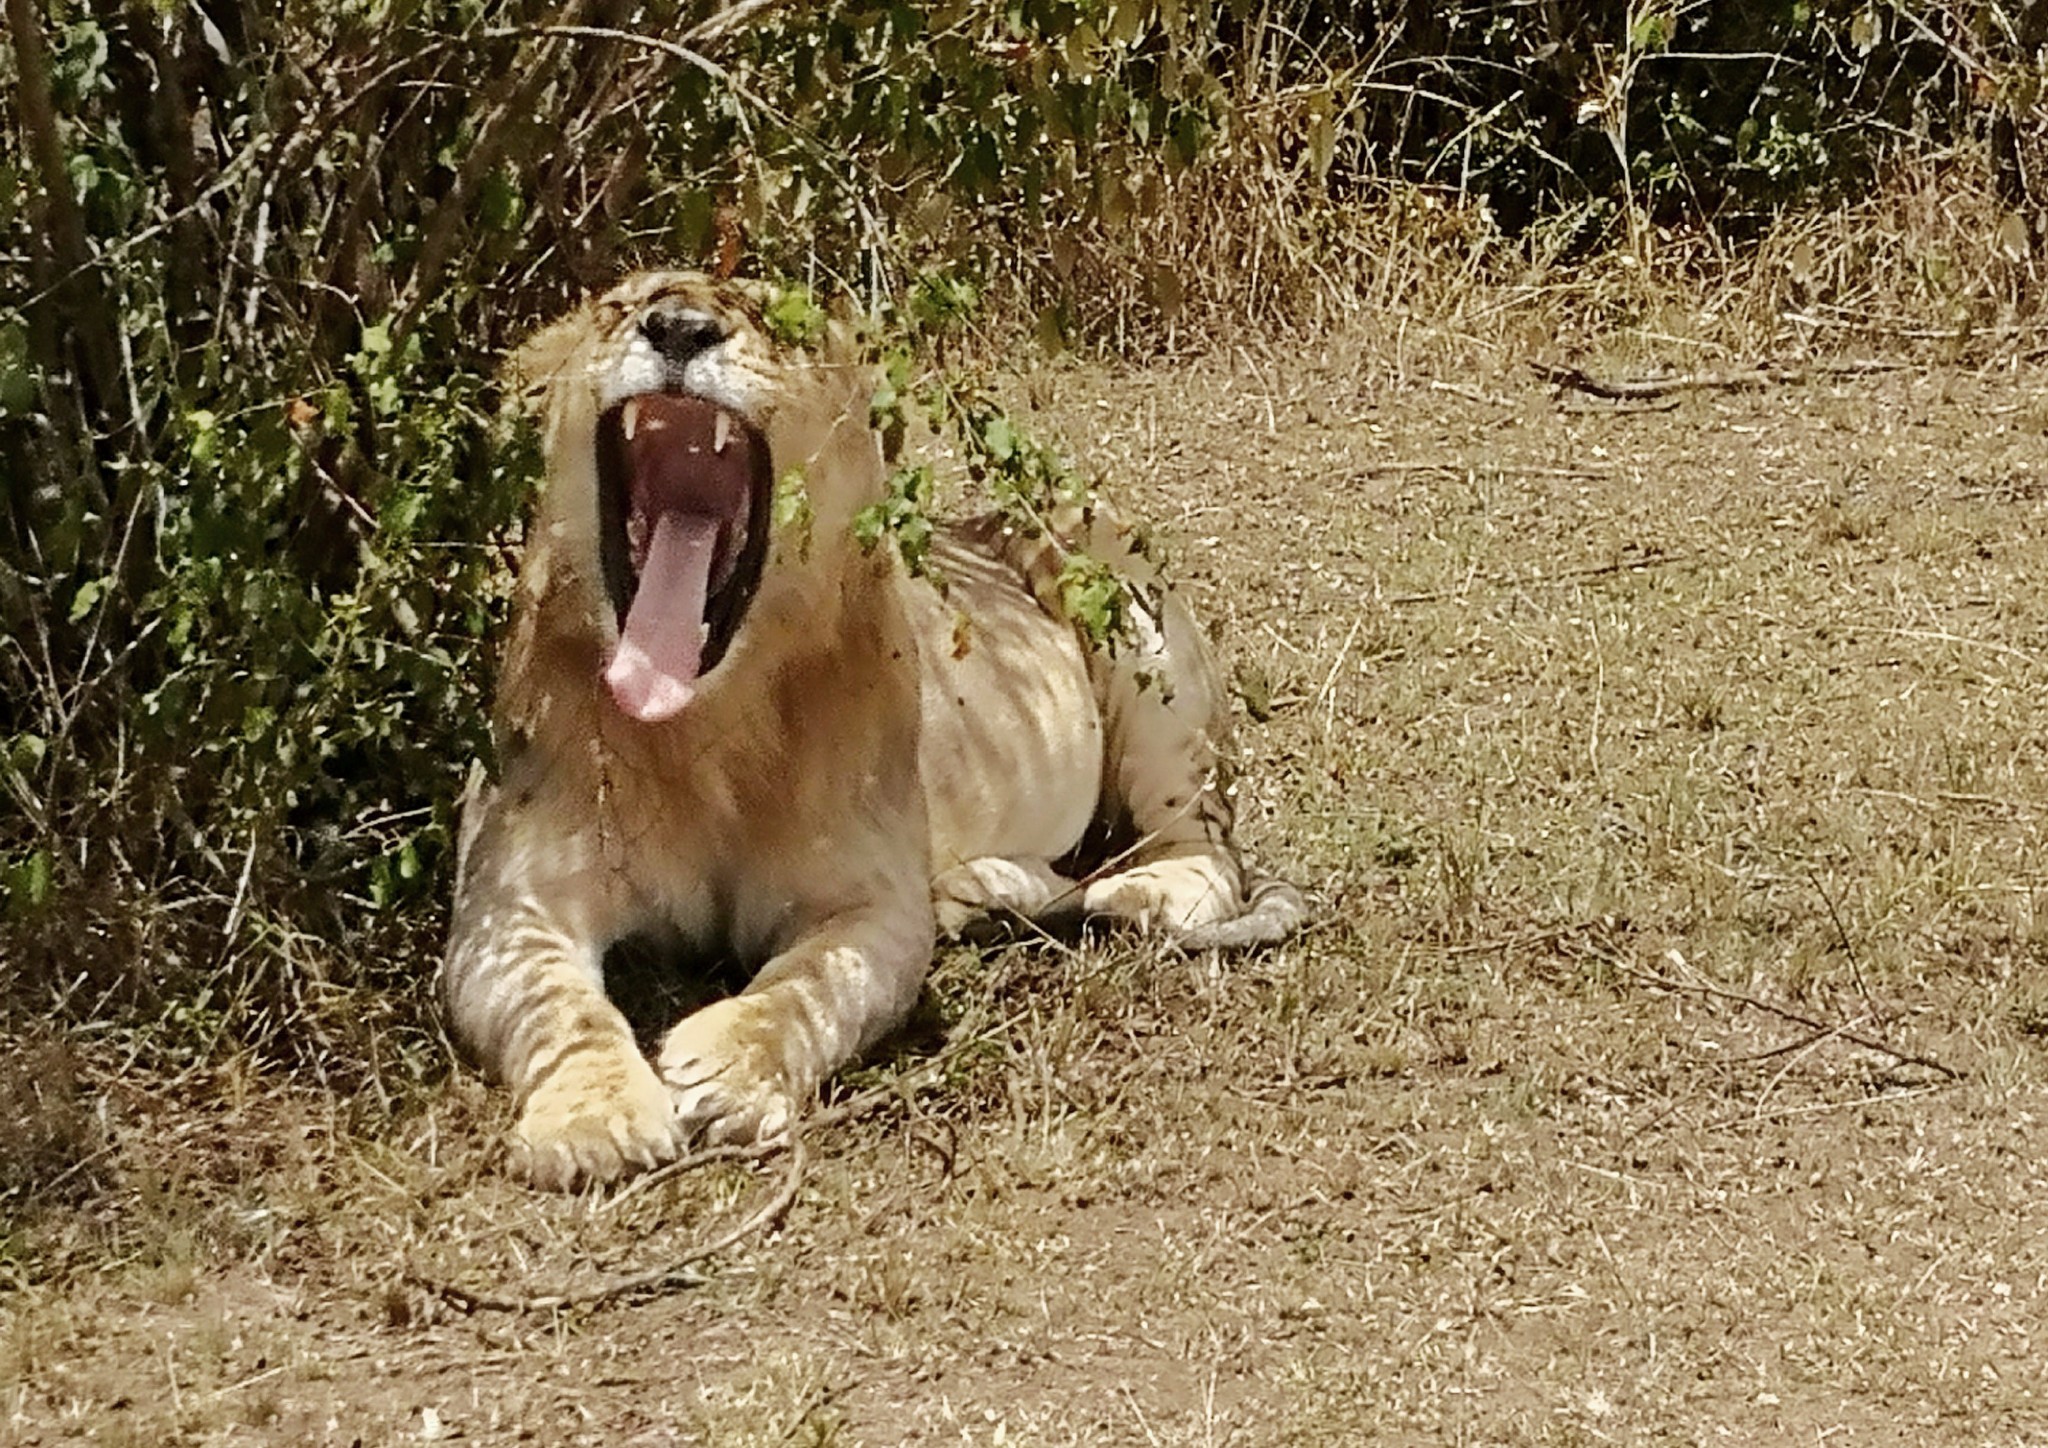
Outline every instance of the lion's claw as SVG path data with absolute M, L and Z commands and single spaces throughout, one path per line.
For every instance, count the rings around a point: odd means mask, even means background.
M 758 998 L 736 997 L 715 1003 L 691 1015 L 670 1032 L 660 1056 L 660 1074 L 671 1092 L 678 1128 L 687 1136 L 700 1136 L 710 1144 L 745 1144 L 771 1140 L 786 1134 L 797 1112 L 775 1044 L 774 1024 L 764 1019 Z

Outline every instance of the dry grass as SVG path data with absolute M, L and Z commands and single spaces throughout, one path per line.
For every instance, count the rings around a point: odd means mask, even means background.
M 0 1081 L 8 1229 L 0 1238 L 0 1443 L 494 1442 L 1127 1444 L 2025 1442 L 2048 1436 L 2038 1365 L 2048 1333 L 2044 928 L 2048 756 L 2034 699 L 2048 670 L 2048 373 L 2000 326 L 1930 340 L 1899 324 L 1905 263 L 1828 274 L 1861 330 L 1804 322 L 1820 301 L 1779 291 L 1788 250 L 1878 238 L 1910 194 L 1768 246 L 1753 270 L 1683 280 L 1620 265 L 1464 288 L 1440 269 L 1310 339 L 1232 335 L 1190 360 L 1127 372 L 1066 360 L 1014 378 L 1018 407 L 1108 474 L 1129 509 L 1154 517 L 1264 723 L 1244 722 L 1242 812 L 1255 852 L 1316 891 L 1322 922 L 1289 947 L 1226 963 L 1109 944 L 952 952 L 938 966 L 929 1022 L 975 1044 L 913 1076 L 902 1104 L 824 1132 L 783 1224 L 704 1269 L 701 1285 L 587 1312 L 461 1314 L 407 1274 L 529 1296 L 671 1261 L 772 1194 L 779 1165 L 722 1164 L 613 1199 L 555 1200 L 517 1190 L 495 1171 L 503 1100 L 413 1060 L 352 1099 L 238 1057 L 147 1075 L 116 1040 L 17 1049 Z M 1670 411 L 1550 395 L 1525 363 L 1568 358 L 1609 376 L 1842 356 L 1900 365 L 1678 397 Z M 844 1089 L 932 1063 L 930 1031 Z
M 1201 356 L 1248 333 L 1315 338 L 1363 330 L 1403 354 L 1417 336 L 1448 332 L 1486 345 L 1487 352 L 1578 356 L 1679 369 L 1825 356 L 1908 353 L 1944 362 L 1974 362 L 2039 345 L 2034 316 L 2046 274 L 2024 223 L 2000 204 L 1984 158 L 1969 149 L 1899 159 L 1860 202 L 1784 218 L 1752 246 L 1736 247 L 1712 233 L 1673 232 L 1642 222 L 1636 242 L 1585 252 L 1585 216 L 1567 212 L 1516 238 L 1502 233 L 1483 197 L 1364 179 L 1349 199 L 1335 199 L 1300 144 L 1310 93 L 1244 98 L 1246 121 L 1194 170 L 1147 179 L 1143 205 L 1117 226 L 1098 220 L 1015 256 L 1001 296 L 1014 308 L 1064 301 L 1072 336 L 1108 343 L 1116 355 Z

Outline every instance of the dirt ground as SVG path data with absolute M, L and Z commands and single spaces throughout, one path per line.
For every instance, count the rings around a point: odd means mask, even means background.
M 1021 408 L 1163 528 L 1179 578 L 1216 630 L 1241 688 L 1242 829 L 1261 862 L 1312 891 L 1321 920 L 1297 942 L 1243 959 L 1183 958 L 1119 942 L 950 952 L 936 971 L 930 1026 L 838 1092 L 901 1083 L 875 1109 L 810 1134 L 805 1161 L 727 1162 L 599 1199 L 543 1198 L 504 1181 L 491 1146 L 507 1108 L 467 1075 L 395 1114 L 231 1062 L 171 1082 L 122 1080 L 88 1057 L 76 1093 L 107 1142 L 74 1205 L 21 1228 L 0 1286 L 0 1444 L 1131 1444 L 2048 1443 L 2048 853 L 2048 586 L 2048 370 L 2036 359 L 1933 365 L 1878 350 L 1730 389 L 1622 404 L 1549 389 L 1523 363 L 1569 351 L 1558 337 L 1477 341 L 1392 325 L 1308 345 L 1231 347 L 1142 370 L 1053 365 L 1013 383 Z M 461 1304 L 461 1293 L 539 1298 L 676 1261 L 795 1183 L 780 1222 L 651 1292 L 592 1307 L 517 1312 Z M 1572 356 L 1605 377 L 1739 361 L 1642 329 Z

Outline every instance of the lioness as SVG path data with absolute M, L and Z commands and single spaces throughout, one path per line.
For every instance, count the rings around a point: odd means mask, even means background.
M 517 1096 L 516 1154 L 533 1182 L 565 1189 L 671 1159 L 692 1135 L 739 1143 L 782 1133 L 825 1078 L 902 1021 L 920 991 L 940 928 L 955 931 L 983 912 L 1113 918 L 1201 947 L 1277 940 L 1304 917 L 1300 893 L 1279 881 L 1247 880 L 1217 765 L 1228 708 L 1197 627 L 1169 594 L 1147 592 L 1128 640 L 1112 652 L 1089 648 L 1052 602 L 1065 543 L 984 520 L 942 531 L 931 556 L 947 587 L 909 577 L 893 547 L 861 548 L 850 537 L 853 514 L 881 494 L 888 470 L 869 416 L 875 376 L 843 337 L 811 351 L 775 344 L 762 320 L 767 289 L 661 272 L 633 277 L 545 330 L 518 352 L 510 369 L 543 422 L 547 480 L 527 537 L 494 718 L 502 776 L 468 801 L 443 991 L 455 1033 Z M 745 990 L 682 1019 L 650 1065 L 605 990 L 602 958 L 615 941 L 652 932 L 759 967 Z M 1121 570 L 1143 567 L 1114 525 L 1098 514 L 1073 539 Z M 812 509 L 807 539 L 772 523 L 776 480 L 801 477 Z M 1094 862 L 1069 859 L 1085 840 L 1109 842 Z

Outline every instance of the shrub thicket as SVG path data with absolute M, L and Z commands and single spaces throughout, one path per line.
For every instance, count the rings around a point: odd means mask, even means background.
M 1985 141 L 2018 208 L 2038 133 L 2040 5 L 1910 7 L 1855 0 L 1343 6 L 1178 0 L 1026 0 L 826 6 L 495 0 L 165 6 L 136 0 L 8 0 L 0 145 L 0 774 L 0 887 L 15 1006 L 80 986 L 152 990 L 205 1027 L 250 1038 L 340 962 L 374 960 L 422 977 L 432 957 L 457 785 L 483 744 L 484 640 L 503 609 L 506 555 L 532 474 L 531 445 L 498 420 L 490 369 L 504 342 L 581 290 L 645 260 L 707 261 L 791 275 L 927 321 L 961 317 L 991 290 L 1049 341 L 1072 342 L 1204 298 L 1268 320 L 1295 301 L 1283 280 L 1185 273 L 1152 225 L 1173 206 L 1286 182 L 1336 210 L 1409 186 L 1486 199 L 1507 229 L 1569 225 L 1585 242 L 1661 217 L 1738 226 L 1789 202 L 1856 184 L 1888 146 Z M 1203 217 L 1207 237 L 1284 221 L 1250 210 Z

